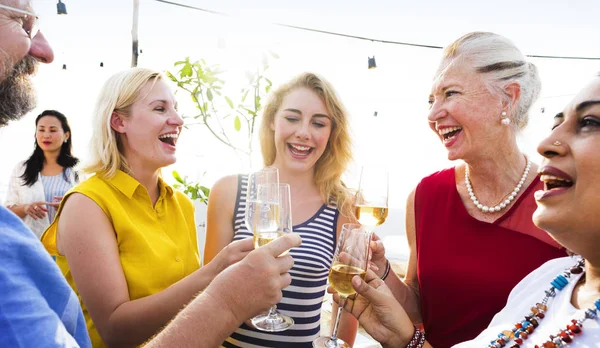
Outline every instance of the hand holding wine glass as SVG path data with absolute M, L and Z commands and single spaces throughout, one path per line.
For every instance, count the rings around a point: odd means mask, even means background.
M 329 282 L 339 295 L 341 300 L 342 305 L 338 308 L 337 318 L 332 332 L 331 337 L 321 337 L 313 342 L 313 347 L 318 348 L 349 348 L 348 344 L 337 337 L 337 332 L 343 305 L 346 299 L 356 293 L 352 284 L 352 278 L 357 275 L 364 279 L 367 271 L 370 251 L 369 246 L 372 234 L 359 224 L 344 224 L 337 245 L 329 275 Z
M 279 177 L 277 168 L 270 167 L 249 175 L 245 217 L 245 221 L 249 230 L 253 232 L 255 248 L 259 248 L 285 234 L 292 232 L 291 221 L 291 211 L 290 188 L 288 184 L 279 184 Z M 251 319 L 252 324 L 260 331 L 277 332 L 289 329 L 295 323 L 291 317 L 278 313 L 275 305 L 270 308 L 269 313 L 259 315 Z

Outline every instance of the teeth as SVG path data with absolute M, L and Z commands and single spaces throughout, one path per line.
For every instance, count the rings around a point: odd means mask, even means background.
M 298 145 L 290 144 L 293 148 L 299 151 L 307 151 L 311 148 L 307 146 L 302 146 Z
M 460 130 L 463 128 L 461 127 L 451 127 L 447 128 L 439 129 L 438 132 L 440 135 L 444 135 L 450 133 L 454 131 Z
M 554 181 L 571 182 L 571 180 L 569 180 L 551 175 L 545 174 L 544 174 L 540 176 L 540 180 L 544 182 Z
M 164 134 L 159 136 L 159 138 L 172 138 L 176 139 L 178 138 L 178 134 L 176 133 L 172 133 L 174 134 Z

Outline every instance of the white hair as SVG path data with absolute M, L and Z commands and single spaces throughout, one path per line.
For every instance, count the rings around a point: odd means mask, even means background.
M 446 70 L 451 64 L 465 63 L 473 68 L 476 73 L 481 74 L 489 91 L 505 100 L 509 106 L 508 110 L 509 116 L 518 129 L 524 129 L 528 122 L 528 112 L 539 96 L 541 89 L 541 83 L 537 68 L 533 63 L 526 61 L 525 57 L 513 42 L 502 36 L 488 32 L 472 32 L 463 36 L 444 49 L 443 59 L 437 74 L 438 76 Z M 520 88 L 520 96 L 515 105 L 513 105 L 510 97 L 504 88 L 511 83 L 517 83 Z

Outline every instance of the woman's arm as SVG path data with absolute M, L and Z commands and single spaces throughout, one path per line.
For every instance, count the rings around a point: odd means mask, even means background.
M 31 216 L 34 220 L 45 218 L 47 211 L 48 213 L 47 203 L 42 201 L 23 203 L 21 197 L 21 190 L 23 190 L 22 180 L 20 177 L 23 173 L 23 164 L 19 163 L 13 170 L 9 181 L 7 194 L 5 202 L 7 208 L 22 219 L 24 219 L 27 215 Z
M 412 321 L 386 285 L 378 276 L 369 270 L 364 281 L 356 275 L 352 280 L 352 285 L 359 295 L 354 299 L 348 299 L 344 308 L 359 320 L 364 329 L 376 340 L 381 343 L 383 347 L 388 348 L 406 347 L 413 338 L 423 338 L 421 332 L 414 326 Z M 338 294 L 334 292 L 334 300 L 339 301 L 340 299 Z M 429 343 L 425 341 L 423 347 L 432 347 Z
M 237 176 L 227 176 L 217 181 L 213 186 L 211 190 L 207 208 L 206 239 L 204 253 L 204 264 L 208 265 L 222 249 L 232 241 L 234 236 L 233 223 L 233 218 L 237 193 L 238 181 Z
M 59 252 L 66 256 L 72 276 L 82 299 L 104 342 L 109 346 L 129 346 L 142 344 L 169 322 L 197 293 L 206 287 L 220 270 L 213 267 L 204 267 L 157 294 L 134 300 L 129 299 L 128 285 L 121 266 L 118 247 L 113 226 L 104 212 L 94 201 L 83 195 L 74 193 L 66 201 L 59 221 L 57 241 Z M 251 249 L 252 242 L 243 240 L 230 255 L 244 255 Z
M 409 258 L 405 277 L 403 281 L 391 270 L 384 282 L 415 324 L 421 323 L 422 319 L 420 309 L 420 298 L 417 271 L 416 235 L 414 209 L 414 199 L 415 191 L 413 190 L 408 196 L 406 208 L 406 234 L 409 246 Z M 380 277 L 384 274 L 387 260 L 384 255 L 385 250 L 382 243 L 378 240 L 373 256 L 373 261 L 376 265 L 378 269 L 375 273 Z

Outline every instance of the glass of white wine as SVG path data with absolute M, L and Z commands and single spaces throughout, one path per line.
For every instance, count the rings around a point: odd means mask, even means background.
M 245 219 L 247 227 L 253 232 L 255 249 L 287 233 L 292 233 L 290 188 L 288 184 L 279 184 L 277 168 L 266 168 L 261 171 L 249 174 Z M 270 308 L 268 313 L 259 315 L 251 319 L 252 324 L 260 331 L 273 332 L 285 331 L 295 323 L 291 317 L 279 313 L 275 305 Z
M 367 228 L 372 231 L 378 226 L 385 222 L 388 215 L 388 172 L 382 168 L 362 166 L 359 187 L 356 195 L 355 212 L 355 216 L 360 223 Z
M 313 348 L 350 348 L 350 346 L 342 340 L 337 337 L 337 333 L 343 306 L 344 306 L 346 299 L 356 293 L 352 285 L 352 278 L 357 275 L 364 280 L 367 271 L 370 253 L 369 245 L 371 238 L 371 233 L 363 226 L 359 224 L 344 224 L 337 245 L 329 275 L 328 280 L 330 284 L 338 293 L 342 302 L 338 309 L 334 326 L 332 332 L 331 337 L 320 337 L 313 342 Z

